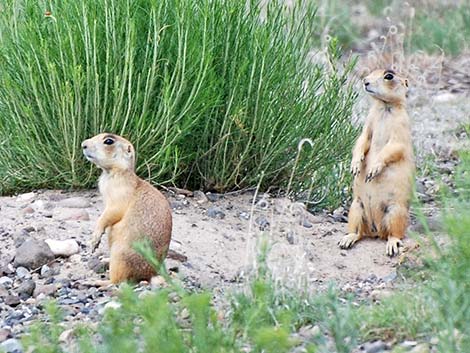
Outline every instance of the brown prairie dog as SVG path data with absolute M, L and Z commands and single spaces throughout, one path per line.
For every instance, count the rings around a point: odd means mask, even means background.
M 408 213 L 415 167 L 414 160 L 409 119 L 406 109 L 406 96 L 408 88 L 408 81 L 391 70 L 375 70 L 363 80 L 365 90 L 372 98 L 372 104 L 363 129 L 354 147 L 351 165 L 351 172 L 355 175 L 353 189 L 353 199 L 348 218 L 348 233 L 339 243 L 340 248 L 349 248 L 356 242 L 365 236 L 378 237 L 382 239 L 387 239 L 386 252 L 390 257 L 397 254 L 408 225 L 409 217 Z
M 82 142 L 82 146 L 85 157 L 101 169 L 102 173 L 99 179 L 99 189 L 104 201 L 105 209 L 98 220 L 93 234 L 91 244 L 93 252 L 99 244 L 104 232 L 108 235 L 110 250 L 110 279 L 113 284 L 128 280 L 136 281 L 147 280 L 155 274 L 154 269 L 142 257 L 133 250 L 133 243 L 137 241 L 148 240 L 154 248 L 156 257 L 161 261 L 166 257 L 171 239 L 172 223 L 171 209 L 167 200 L 157 189 L 147 182 L 139 178 L 134 172 L 135 158 L 135 153 L 133 145 L 125 139 L 114 134 L 102 133 Z

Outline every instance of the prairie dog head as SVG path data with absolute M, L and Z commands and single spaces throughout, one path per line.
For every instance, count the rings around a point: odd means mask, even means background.
M 364 87 L 365 91 L 373 97 L 386 103 L 396 103 L 405 102 L 408 89 L 408 80 L 398 75 L 392 70 L 375 70 L 363 79 Z
M 120 136 L 108 133 L 103 133 L 95 136 L 82 142 L 83 153 L 88 160 L 103 170 L 119 169 L 126 170 L 134 170 L 135 162 L 135 151 L 133 145 L 127 140 Z

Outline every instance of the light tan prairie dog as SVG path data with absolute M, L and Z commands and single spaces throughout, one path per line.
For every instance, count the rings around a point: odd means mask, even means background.
M 408 80 L 401 77 L 391 70 L 375 70 L 363 80 L 365 90 L 372 98 L 372 104 L 362 132 L 357 141 L 353 150 L 351 170 L 354 176 L 353 199 L 348 218 L 348 233 L 339 243 L 340 248 L 349 248 L 356 242 L 366 236 L 379 237 L 387 240 L 386 253 L 390 256 L 397 255 L 409 221 L 409 204 L 411 196 L 414 171 L 414 160 L 409 119 L 406 109 L 406 98 L 408 87 Z
M 117 283 L 127 280 L 136 281 L 147 280 L 155 274 L 154 269 L 138 254 L 133 249 L 133 243 L 137 241 L 148 240 L 154 248 L 156 257 L 160 260 L 164 259 L 168 251 L 171 238 L 172 226 L 172 217 L 169 203 L 161 193 L 149 183 L 139 178 L 134 172 L 135 158 L 135 153 L 133 145 L 125 139 L 114 134 L 104 133 L 83 141 L 82 146 L 85 157 L 101 169 L 102 173 L 99 179 L 99 189 L 104 201 L 105 209 L 98 220 L 91 240 L 92 252 L 99 244 L 103 233 L 107 233 L 109 238 L 110 254 L 110 279 L 112 283 Z

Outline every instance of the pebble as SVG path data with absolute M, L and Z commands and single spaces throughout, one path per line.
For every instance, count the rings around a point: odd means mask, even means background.
M 14 281 L 10 278 L 6 276 L 2 276 L 4 277 L 0 277 L 0 285 L 5 287 L 6 288 L 10 288 L 13 282 Z
M 88 268 L 98 274 L 106 272 L 109 266 L 109 263 L 104 262 L 100 260 L 97 256 L 93 256 L 91 257 L 90 257 L 87 263 Z
M 13 307 L 15 307 L 21 303 L 21 301 L 19 297 L 15 295 L 9 295 L 5 297 L 4 301 L 6 305 Z
M 69 329 L 62 332 L 59 337 L 59 342 L 63 343 L 67 343 L 71 342 L 72 339 L 74 335 L 74 331 L 73 329 Z
M 383 282 L 387 283 L 395 281 L 397 278 L 397 273 L 398 272 L 395 271 L 391 272 L 391 273 L 387 275 L 382 278 Z
M 31 269 L 35 269 L 47 263 L 55 258 L 54 255 L 49 247 L 46 242 L 30 239 L 24 242 L 21 246 L 16 249 L 14 264 L 17 267 L 22 266 Z
M 53 275 L 54 275 L 54 271 L 47 265 L 43 265 L 41 268 L 40 272 L 40 276 L 43 278 L 49 277 Z
M 9 338 L 13 337 L 12 336 L 12 334 L 11 330 L 5 328 L 1 328 L 0 331 L 0 343 L 3 342 Z
M 151 288 L 155 289 L 162 288 L 166 287 L 167 285 L 165 278 L 159 275 L 155 276 L 153 276 L 150 281 Z
M 26 279 L 31 278 L 31 275 L 29 270 L 24 267 L 20 266 L 16 268 L 16 276 L 20 279 Z
M 5 352 L 6 353 L 19 353 L 23 352 L 21 344 L 17 339 L 11 338 L 10 338 L 0 344 L 0 346 Z
M 53 215 L 54 218 L 60 221 L 86 221 L 90 220 L 89 214 L 86 210 L 82 209 L 70 208 L 66 208 L 68 209 L 58 209 L 54 210 Z
M 207 197 L 202 191 L 198 190 L 193 192 L 193 196 L 196 201 L 198 204 L 202 204 L 208 202 L 208 198 Z
M 111 301 L 107 303 L 106 303 L 102 309 L 101 312 L 104 313 L 104 311 L 111 309 L 115 310 L 120 308 L 121 307 L 121 303 L 115 301 Z
M 446 92 L 434 96 L 433 98 L 434 102 L 439 103 L 449 103 L 455 101 L 459 98 L 459 95 L 454 94 L 452 93 Z
M 6 265 L 1 266 L 0 271 L 0 276 L 7 275 L 9 275 L 15 273 L 15 270 L 12 264 L 9 263 Z
M 250 218 L 250 214 L 247 212 L 242 212 L 239 214 L 239 218 L 245 220 L 249 220 Z
M 184 320 L 185 320 L 189 319 L 190 315 L 189 309 L 185 308 L 181 311 L 180 316 L 180 318 Z
M 377 353 L 382 352 L 389 349 L 388 345 L 384 342 L 380 340 L 377 341 L 364 343 L 363 348 L 366 353 Z
M 9 291 L 2 285 L 0 285 L 0 298 L 3 298 L 9 295 Z
M 21 194 L 17 196 L 17 200 L 20 201 L 25 202 L 33 200 L 36 196 L 36 193 L 32 192 L 28 193 Z
M 221 194 L 208 192 L 205 194 L 207 199 L 212 202 L 214 202 L 218 201 L 223 198 L 223 195 Z
M 265 216 L 260 216 L 255 219 L 255 223 L 258 225 L 260 230 L 263 231 L 268 230 L 270 226 L 270 222 L 268 220 Z
M 45 284 L 43 285 L 36 285 L 33 294 L 33 296 L 37 298 L 44 296 L 52 296 L 56 293 L 57 289 L 56 285 L 54 284 Z
M 332 215 L 334 220 L 335 220 L 339 222 L 347 222 L 347 213 L 343 207 L 340 207 L 334 210 Z
M 73 263 L 80 263 L 82 260 L 82 258 L 80 254 L 74 254 L 69 257 L 69 261 Z
M 58 205 L 65 208 L 87 208 L 91 206 L 90 201 L 87 199 L 83 197 L 70 197 L 72 198 L 68 198 L 58 201 Z
M 35 212 L 33 208 L 31 206 L 28 206 L 24 207 L 21 211 L 21 213 L 25 215 L 34 213 Z
M 402 341 L 401 346 L 402 346 L 406 348 L 408 348 L 415 347 L 418 343 L 415 341 L 409 341 L 407 340 L 403 342 Z
M 174 210 L 180 210 L 184 208 L 189 206 L 189 204 L 187 200 L 172 200 L 170 203 L 170 207 Z
M 409 352 L 412 353 L 429 353 L 430 351 L 429 345 L 426 343 L 421 343 L 417 345 Z
M 212 218 L 216 218 L 221 219 L 225 218 L 225 214 L 219 207 L 215 206 L 210 206 L 207 210 L 206 212 L 208 217 Z
M 312 228 L 313 226 L 313 225 L 308 219 L 304 218 L 303 218 L 302 222 L 302 226 L 306 228 Z
M 311 326 L 313 325 L 308 325 L 300 328 L 298 332 L 300 336 L 307 340 L 311 340 L 311 339 L 316 337 L 320 335 L 321 334 L 321 330 L 319 326 L 317 325 Z
M 62 240 L 48 239 L 44 241 L 48 244 L 48 245 L 55 256 L 69 257 L 70 256 L 76 254 L 80 251 L 80 247 L 76 240 L 71 239 L 67 240 Z
M 295 242 L 295 233 L 291 230 L 289 230 L 286 236 L 286 238 L 289 244 L 293 245 Z
M 20 285 L 16 291 L 20 297 L 20 298 L 24 300 L 27 299 L 32 296 L 36 286 L 36 283 L 32 280 L 26 280 Z

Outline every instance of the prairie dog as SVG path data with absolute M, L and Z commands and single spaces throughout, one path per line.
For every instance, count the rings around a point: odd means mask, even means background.
M 167 200 L 160 192 L 149 183 L 139 178 L 134 172 L 135 160 L 135 151 L 133 145 L 125 139 L 113 134 L 103 133 L 83 141 L 82 145 L 84 156 L 103 171 L 99 179 L 99 189 L 104 201 L 105 209 L 98 220 L 91 241 L 92 252 L 99 245 L 103 233 L 108 234 L 110 250 L 110 279 L 113 284 L 128 280 L 136 281 L 147 280 L 155 274 L 153 267 L 148 264 L 141 255 L 137 254 L 133 249 L 133 243 L 137 241 L 148 240 L 155 250 L 156 257 L 161 261 L 166 257 L 171 239 L 172 223 L 171 209 Z
M 408 213 L 415 167 L 414 160 L 409 119 L 406 109 L 406 96 L 408 88 L 408 81 L 391 70 L 375 70 L 363 80 L 365 90 L 372 98 L 372 104 L 363 129 L 354 147 L 350 171 L 354 174 L 353 199 L 348 218 L 348 233 L 339 243 L 340 247 L 346 249 L 365 236 L 379 237 L 387 240 L 386 253 L 390 256 L 397 255 L 408 224 L 409 218 Z

